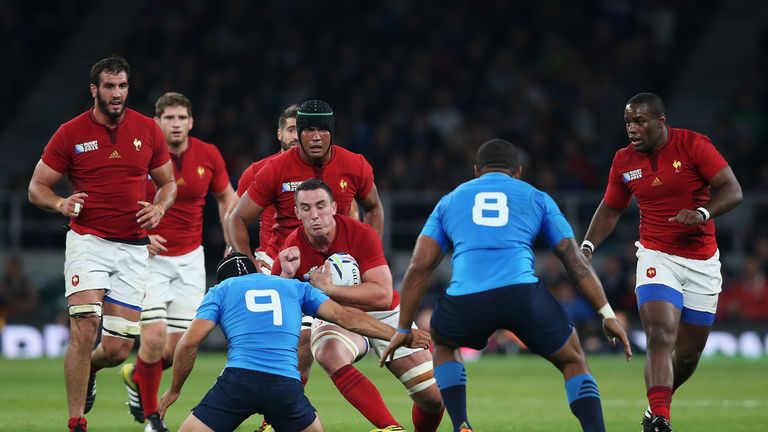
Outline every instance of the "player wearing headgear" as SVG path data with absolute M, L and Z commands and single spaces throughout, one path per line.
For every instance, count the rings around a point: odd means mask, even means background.
M 277 431 L 298 431 L 317 432 L 323 429 L 315 409 L 304 394 L 298 371 L 296 350 L 302 313 L 318 316 L 370 337 L 388 339 L 395 333 L 395 329 L 376 320 L 359 310 L 339 305 L 308 283 L 262 274 L 247 256 L 235 253 L 224 258 L 217 268 L 218 284 L 209 290 L 188 330 L 182 338 L 176 351 L 172 381 L 169 390 L 161 397 L 160 412 L 163 416 L 169 406 L 178 399 L 184 383 L 192 370 L 198 347 L 217 324 L 221 327 L 228 341 L 227 365 L 213 386 L 189 415 L 178 431 L 187 432 L 232 431 L 253 414 L 261 412 Z M 420 331 L 411 337 L 408 345 L 416 349 L 429 346 L 429 336 Z M 285 269 L 294 272 L 301 262 L 289 253 L 280 254 L 279 260 Z M 320 272 L 331 271 L 327 265 Z

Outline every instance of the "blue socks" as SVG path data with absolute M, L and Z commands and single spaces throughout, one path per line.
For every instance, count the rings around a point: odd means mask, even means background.
M 579 374 L 565 381 L 565 388 L 571 411 L 579 420 L 584 432 L 605 432 L 603 416 L 600 397 L 597 384 L 591 374 Z
M 451 361 L 439 365 L 434 368 L 434 375 L 438 385 L 444 404 L 453 424 L 454 432 L 458 432 L 462 424 L 468 427 L 471 427 L 467 418 L 466 397 L 466 373 L 463 362 Z

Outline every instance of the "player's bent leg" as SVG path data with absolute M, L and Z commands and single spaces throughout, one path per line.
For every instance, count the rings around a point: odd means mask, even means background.
M 445 407 L 451 419 L 454 431 L 459 431 L 463 429 L 471 431 L 471 425 L 468 418 L 466 399 L 467 376 L 459 348 L 442 340 L 440 336 L 432 328 L 432 337 L 435 349 L 433 355 L 435 379 Z
M 95 399 L 95 379 L 89 389 L 89 375 L 91 354 L 95 344 L 102 313 L 102 301 L 104 290 L 88 290 L 71 294 L 67 299 L 69 305 L 70 323 L 70 342 L 66 352 L 64 366 L 68 408 L 70 420 L 79 418 L 90 410 Z
M 363 357 L 369 348 L 366 339 L 359 335 L 348 331 L 338 326 L 328 324 L 320 320 L 316 320 L 312 330 L 311 341 L 311 350 L 316 360 L 330 376 L 334 384 L 345 398 L 376 427 L 381 428 L 398 424 L 385 404 L 381 395 L 375 385 L 351 364 Z
M 201 421 L 192 413 L 190 413 L 179 429 L 179 432 L 216 432 L 210 428 Z
M 316 416 L 315 420 L 311 425 L 306 428 L 301 431 L 303 432 L 323 432 L 324 430 L 321 422 L 319 416 Z
M 584 353 L 575 330 L 573 330 L 564 345 L 554 353 L 545 357 L 562 372 L 565 382 L 565 389 L 570 408 L 581 424 L 583 431 L 605 432 L 600 395 L 596 381 L 589 370 Z
M 298 348 L 298 367 L 302 383 L 306 386 L 314 359 L 311 349 L 311 325 L 304 327 L 304 322 L 302 319 L 302 329 L 300 333 Z
M 415 432 L 436 432 L 442 418 L 444 409 L 441 396 L 435 380 L 431 352 L 423 350 L 412 353 L 408 356 L 397 358 L 387 363 L 387 368 L 402 382 L 414 403 L 412 410 L 412 420 Z
M 691 377 L 696 369 L 710 333 L 712 323 L 714 319 L 714 314 L 711 314 L 711 319 L 708 323 L 696 324 L 686 321 L 686 309 L 684 309 L 682 321 L 679 327 L 672 358 L 674 374 L 674 378 L 673 391 L 677 389 Z

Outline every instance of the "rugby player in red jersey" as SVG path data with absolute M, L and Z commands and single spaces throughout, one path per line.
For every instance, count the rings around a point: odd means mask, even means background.
M 176 200 L 160 224 L 149 233 L 150 243 L 149 275 L 147 281 L 147 292 L 143 302 L 141 320 L 141 342 L 136 364 L 125 364 L 122 369 L 122 377 L 128 391 L 128 407 L 135 420 L 140 423 L 149 422 L 152 431 L 166 430 L 158 413 L 158 391 L 163 371 L 172 365 L 176 345 L 194 317 L 205 292 L 206 284 L 205 259 L 202 243 L 203 217 L 206 196 L 210 192 L 217 202 L 220 219 L 223 227 L 225 212 L 236 200 L 221 153 L 215 146 L 188 135 L 193 126 L 192 103 L 183 94 L 170 92 L 161 96 L 155 103 L 156 121 L 162 130 L 171 156 L 178 191 Z M 155 187 L 148 182 L 147 196 L 155 195 Z
M 630 144 L 616 152 L 610 172 L 606 192 L 593 217 L 582 245 L 582 252 L 591 259 L 592 254 L 614 229 L 634 194 L 640 210 L 640 238 L 637 245 L 636 292 L 641 320 L 647 339 L 645 377 L 649 407 L 643 418 L 644 431 L 671 431 L 670 406 L 673 392 L 693 374 L 706 343 L 715 315 L 722 280 L 713 219 L 729 211 L 742 200 L 741 188 L 731 168 L 706 136 L 686 129 L 668 127 L 662 98 L 652 93 L 641 93 L 632 97 L 625 106 L 624 119 Z
M 65 360 L 65 375 L 70 431 L 87 431 L 85 415 L 92 408 L 96 395 L 95 374 L 100 368 L 117 366 L 127 358 L 139 333 L 139 322 L 148 268 L 147 230 L 155 228 L 173 203 L 177 192 L 172 165 L 162 132 L 153 120 L 125 107 L 129 86 L 130 67 L 125 59 L 114 57 L 101 60 L 92 67 L 90 75 L 90 91 L 94 101 L 93 108 L 62 125 L 50 139 L 33 173 L 29 187 L 29 202 L 47 211 L 58 212 L 70 219 L 70 229 L 67 234 L 64 272 L 71 333 Z M 56 195 L 54 188 L 66 172 L 75 192 L 66 198 Z M 151 201 L 147 201 L 146 186 L 148 175 L 159 189 Z M 103 330 L 100 344 L 93 349 L 103 314 Z
M 399 321 L 399 294 L 393 289 L 391 272 L 385 258 L 381 241 L 373 228 L 361 222 L 337 213 L 337 205 L 329 185 L 318 179 L 310 179 L 299 185 L 295 192 L 295 214 L 302 224 L 286 238 L 281 254 L 290 252 L 300 263 L 295 273 L 285 273 L 278 260 L 272 270 L 273 274 L 308 281 L 339 303 L 366 311 L 384 323 L 392 325 Z M 370 347 L 380 357 L 388 341 L 366 338 L 325 321 L 316 319 L 312 326 L 311 345 L 312 353 L 345 398 L 376 427 L 386 431 L 403 430 L 387 408 L 374 384 L 354 367 L 353 363 L 362 358 Z M 442 417 L 443 409 L 442 400 L 433 376 L 432 357 L 428 350 L 399 348 L 385 366 L 402 382 L 413 400 L 412 418 L 415 432 L 436 431 Z M 327 258 L 336 252 L 346 252 L 356 259 L 359 265 L 362 282 L 351 286 L 337 286 L 332 284 L 330 274 L 315 271 L 323 266 Z

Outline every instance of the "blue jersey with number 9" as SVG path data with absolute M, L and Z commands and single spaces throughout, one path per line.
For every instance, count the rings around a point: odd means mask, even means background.
M 219 324 L 228 342 L 227 362 L 226 367 L 235 367 L 264 372 L 299 379 L 300 375 L 297 368 L 297 348 L 301 327 L 302 313 L 315 316 L 320 305 L 329 299 L 323 292 L 304 282 L 260 273 L 255 273 L 247 275 L 229 278 L 209 290 L 197 311 L 196 318 L 209 320 Z
M 574 238 L 572 229 L 550 196 L 525 182 L 502 173 L 492 172 L 462 184 L 441 199 L 431 214 L 421 233 L 434 239 L 446 253 L 453 247 L 452 264 L 452 280 L 447 291 L 448 295 L 463 295 L 485 291 L 513 284 L 535 283 L 539 280 L 534 273 L 534 257 L 532 246 L 539 234 L 543 234 L 551 248 L 565 238 Z

